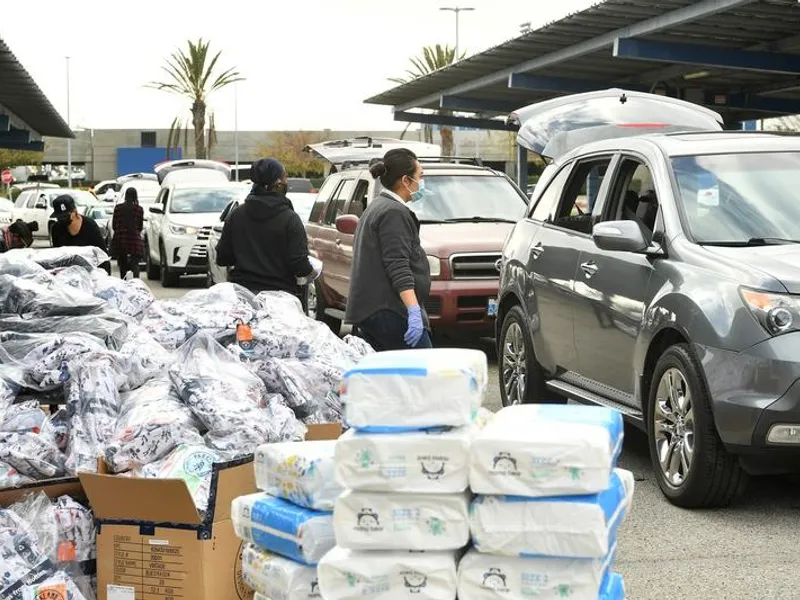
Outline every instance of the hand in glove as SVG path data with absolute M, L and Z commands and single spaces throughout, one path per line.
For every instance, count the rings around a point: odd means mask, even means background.
M 408 307 L 408 327 L 403 339 L 407 345 L 412 348 L 416 347 L 422 337 L 424 329 L 423 328 L 422 313 L 419 305 Z

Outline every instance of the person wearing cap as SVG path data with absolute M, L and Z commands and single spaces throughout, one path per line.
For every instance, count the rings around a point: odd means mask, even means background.
M 0 232 L 0 252 L 4 252 L 13 249 L 29 248 L 33 243 L 33 233 L 38 230 L 38 223 L 34 221 L 27 223 L 19 219 Z
M 51 239 L 53 247 L 83 246 L 93 246 L 107 252 L 104 238 L 100 229 L 96 222 L 90 217 L 82 215 L 77 211 L 74 198 L 68 194 L 61 194 L 53 200 L 53 212 L 50 217 L 56 221 L 51 227 Z M 111 274 L 111 268 L 109 260 L 99 266 Z
M 229 281 L 241 285 L 254 293 L 265 291 L 284 291 L 302 297 L 301 283 L 318 274 L 309 259 L 307 236 L 302 219 L 294 210 L 286 194 L 288 187 L 287 173 L 282 164 L 273 158 L 256 160 L 251 167 L 250 177 L 253 182 L 252 190 L 241 206 L 229 213 L 217 246 L 217 265 L 230 268 Z

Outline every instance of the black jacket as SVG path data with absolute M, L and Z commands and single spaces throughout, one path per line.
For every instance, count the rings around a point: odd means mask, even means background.
M 289 200 L 281 194 L 270 192 L 263 195 L 250 194 L 242 205 L 228 214 L 217 248 L 217 265 L 231 267 L 230 281 L 241 285 L 256 293 L 263 291 L 284 291 L 297 294 L 298 288 L 295 278 L 311 275 L 313 268 L 308 259 L 308 248 L 306 232 L 301 218 L 295 213 Z
M 346 314 L 346 323 L 360 324 L 378 311 L 387 309 L 405 317 L 408 311 L 399 296 L 400 292 L 413 289 L 422 308 L 424 321 L 427 326 L 428 320 L 424 307 L 430 292 L 430 267 L 419 237 L 420 224 L 415 214 L 408 208 L 392 197 L 381 193 L 370 204 L 362 215 L 354 238 L 353 261 Z

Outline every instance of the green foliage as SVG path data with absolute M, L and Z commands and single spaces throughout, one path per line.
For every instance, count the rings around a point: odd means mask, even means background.
M 304 131 L 278 132 L 270 143 L 264 145 L 259 148 L 259 155 L 263 157 L 272 157 L 281 162 L 290 176 L 306 177 L 310 174 L 320 174 L 324 172 L 324 164 L 320 161 L 314 159 L 313 155 L 302 151 L 308 145 L 321 141 L 315 133 Z
M 455 49 L 447 45 L 436 44 L 435 46 L 427 46 L 423 47 L 421 56 L 409 58 L 413 68 L 406 70 L 407 77 L 388 78 L 394 83 L 403 84 L 436 71 L 444 68 L 462 59 L 466 56 L 465 52 L 461 53 L 457 58 Z
M 20 166 L 32 166 L 41 164 L 43 157 L 43 152 L 5 149 L 0 148 L 0 169 L 5 169 Z

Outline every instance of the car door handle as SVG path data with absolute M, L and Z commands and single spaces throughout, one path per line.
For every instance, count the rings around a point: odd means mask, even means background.
M 538 242 L 531 250 L 531 254 L 534 260 L 538 259 L 543 252 L 544 248 L 541 242 Z
M 336 245 L 339 246 L 341 245 L 341 239 L 336 239 L 335 242 Z
M 580 266 L 584 274 L 587 279 L 591 278 L 598 270 L 597 264 L 593 261 L 589 261 L 581 264 Z

